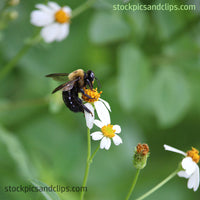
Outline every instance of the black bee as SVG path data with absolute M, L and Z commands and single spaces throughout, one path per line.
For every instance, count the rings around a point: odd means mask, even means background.
M 89 70 L 86 72 L 83 71 L 85 70 L 79 69 L 69 73 L 57 73 L 46 75 L 46 77 L 51 77 L 56 80 L 61 81 L 66 81 L 67 76 L 69 80 L 69 81 L 65 83 L 60 85 L 56 88 L 54 89 L 52 93 L 54 93 L 62 89 L 62 94 L 63 100 L 65 104 L 71 111 L 76 112 L 84 112 L 84 110 L 91 114 L 92 116 L 92 112 L 83 104 L 82 100 L 78 97 L 78 93 L 80 93 L 80 92 L 89 98 L 92 98 L 84 92 L 83 88 L 89 86 L 90 89 L 93 89 L 93 84 L 96 77 L 95 76 L 93 71 Z

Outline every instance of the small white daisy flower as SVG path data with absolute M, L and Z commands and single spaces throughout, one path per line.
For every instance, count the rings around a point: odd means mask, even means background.
M 165 150 L 166 150 L 174 152 L 184 155 L 185 157 L 181 162 L 183 170 L 177 173 L 179 177 L 183 177 L 187 179 L 188 179 L 187 187 L 190 189 L 192 189 L 195 191 L 198 189 L 199 185 L 199 168 L 197 164 L 198 163 L 200 159 L 199 152 L 198 150 L 194 148 L 186 153 L 182 151 L 167 145 L 164 145 Z
M 117 134 L 121 132 L 121 127 L 118 125 L 111 125 L 110 118 L 110 116 L 106 118 L 102 115 L 101 117 L 100 115 L 100 120 L 94 120 L 94 124 L 100 128 L 101 128 L 101 131 L 97 131 L 92 133 L 91 135 L 93 140 L 101 140 L 100 144 L 100 148 L 103 149 L 105 148 L 107 150 L 110 148 L 111 144 L 111 138 L 116 146 L 122 143 L 122 140 Z
M 111 112 L 111 110 L 110 106 L 108 102 L 100 98 L 100 94 L 103 92 L 98 93 L 97 90 L 98 89 L 89 90 L 91 89 L 84 89 L 85 94 L 89 95 L 92 99 L 90 99 L 87 97 L 83 95 L 82 94 L 82 99 L 86 102 L 88 103 L 83 104 L 91 111 L 93 115 L 92 115 L 86 111 L 84 111 L 86 122 L 87 127 L 90 129 L 92 129 L 94 121 L 94 110 L 96 110 L 98 116 L 101 120 L 103 118 L 107 120 L 110 120 L 110 116 L 109 111 Z
M 60 7 L 57 3 L 53 2 L 48 2 L 48 5 L 38 4 L 36 4 L 36 8 L 40 9 L 38 10 L 32 11 L 31 14 L 31 23 L 36 26 L 41 27 L 43 27 L 41 31 L 41 35 L 45 42 L 49 43 L 55 41 L 60 41 L 67 37 L 69 33 L 69 25 L 71 14 L 71 10 L 69 6 Z

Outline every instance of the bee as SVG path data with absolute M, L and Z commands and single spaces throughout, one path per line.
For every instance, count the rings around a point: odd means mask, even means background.
M 80 98 L 79 98 L 78 94 L 81 93 L 87 97 L 91 99 L 93 98 L 86 94 L 85 93 L 83 89 L 83 88 L 88 86 L 91 89 L 93 89 L 93 84 L 95 79 L 96 79 L 95 75 L 93 71 L 89 70 L 86 72 L 83 71 L 85 70 L 79 69 L 69 73 L 55 73 L 46 75 L 46 77 L 50 77 L 58 81 L 65 81 L 68 77 L 69 81 L 62 84 L 55 88 L 52 93 L 54 93 L 62 89 L 62 94 L 63 100 L 65 104 L 71 111 L 76 112 L 84 112 L 84 110 L 92 115 L 93 115 L 91 111 L 85 106 Z

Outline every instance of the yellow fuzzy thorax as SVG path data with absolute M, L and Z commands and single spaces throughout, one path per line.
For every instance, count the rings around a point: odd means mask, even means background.
M 80 78 L 79 82 L 78 80 L 80 87 L 83 87 L 84 83 L 84 71 L 85 70 L 79 69 L 77 70 L 76 70 L 72 72 L 68 75 L 68 79 L 71 81 L 76 79 L 76 78 L 80 77 Z

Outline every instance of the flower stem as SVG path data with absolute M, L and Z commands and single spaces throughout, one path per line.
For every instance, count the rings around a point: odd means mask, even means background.
M 39 35 L 37 32 L 37 34 L 30 38 L 29 42 L 24 45 L 19 51 L 10 61 L 10 62 L 5 65 L 0 71 L 0 80 L 4 78 L 8 73 L 13 70 L 16 64 L 20 59 L 36 42 L 34 42 L 35 40 Z M 73 18 L 77 16 L 86 10 L 91 7 L 91 5 L 96 1 L 94 0 L 89 0 L 87 1 L 79 7 L 75 9 L 72 13 L 72 17 L 70 18 Z
M 180 172 L 180 168 L 178 167 L 177 169 L 166 178 L 158 184 L 153 188 L 146 193 L 140 197 L 135 200 L 142 200 L 149 196 L 150 195 L 161 187 L 174 177 L 178 172 L 179 170 Z
M 38 39 L 39 35 L 38 31 L 37 33 L 32 36 L 27 43 L 25 43 L 19 51 L 10 61 L 10 62 L 5 65 L 0 71 L 0 80 L 4 78 L 15 66 L 16 64 L 19 60 L 30 48 L 31 47 L 39 41 Z
M 95 151 L 94 151 L 92 155 L 91 154 L 91 143 L 90 134 L 90 130 L 88 127 L 87 132 L 87 140 L 88 144 L 87 155 L 87 159 L 85 173 L 82 185 L 82 187 L 86 187 L 88 177 L 90 166 L 90 165 L 92 162 L 92 160 L 99 149 L 100 146 L 97 147 Z M 81 191 L 80 200 L 83 200 L 84 199 L 84 195 L 85 191 L 83 190 Z
M 0 79 L 4 78 L 15 66 L 15 65 L 20 58 L 27 52 L 31 45 L 29 44 L 25 44 L 27 45 L 24 45 L 16 55 L 17 56 L 14 56 L 12 60 L 4 66 L 2 70 L 0 72 Z
M 95 1 L 96 0 L 88 0 L 79 7 L 72 11 L 72 17 L 70 18 L 73 18 L 77 16 L 92 6 Z
M 100 144 L 96 149 L 91 156 L 89 160 L 90 163 L 92 163 L 92 160 L 99 149 L 100 148 Z
M 125 199 L 126 200 L 128 200 L 130 197 L 134 189 L 138 179 L 140 171 L 140 169 L 137 169 L 137 171 L 132 184 L 130 189 Z

